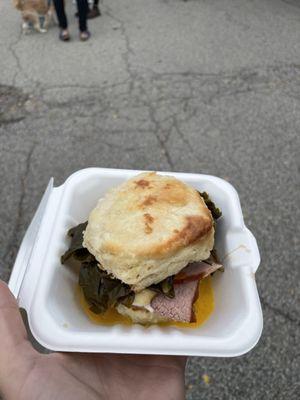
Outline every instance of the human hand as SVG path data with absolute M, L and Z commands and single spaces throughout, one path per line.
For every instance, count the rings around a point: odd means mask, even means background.
M 113 400 L 125 400 L 129 399 L 146 400 L 150 399 L 179 400 L 184 399 L 184 373 L 186 358 L 173 356 L 152 356 L 74 353 L 63 353 L 41 354 L 34 350 L 30 343 L 15 299 L 4 282 L 0 281 L 0 391 L 6 400 L 94 400 L 98 399 Z

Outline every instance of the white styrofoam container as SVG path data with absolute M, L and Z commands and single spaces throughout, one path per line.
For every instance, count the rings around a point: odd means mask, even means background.
M 48 349 L 62 351 L 187 355 L 229 357 L 243 354 L 255 346 L 261 334 L 263 322 L 261 308 L 254 275 L 261 261 L 255 238 L 245 225 L 237 192 L 228 182 L 214 176 L 195 174 L 162 172 L 176 177 L 199 190 L 208 192 L 217 205 L 222 209 L 223 215 L 217 224 L 216 246 L 220 258 L 224 260 L 225 270 L 223 274 L 214 274 L 212 279 L 215 299 L 215 310 L 207 321 L 197 329 L 158 326 L 144 327 L 140 325 L 125 326 L 120 324 L 109 326 L 94 324 L 84 313 L 77 301 L 75 293 L 78 277 L 73 271 L 61 265 L 60 257 L 68 247 L 67 230 L 78 223 L 85 221 L 98 200 L 108 189 L 117 185 L 141 171 L 92 168 L 81 170 L 71 175 L 64 184 L 53 189 L 46 206 L 28 268 L 18 297 L 20 306 L 26 309 L 30 328 L 37 341 Z M 11 279 L 14 280 L 18 272 L 14 268 Z

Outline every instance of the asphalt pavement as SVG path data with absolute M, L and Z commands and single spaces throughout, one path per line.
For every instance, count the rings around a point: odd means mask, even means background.
M 85 43 L 79 42 L 73 5 L 68 1 L 68 13 L 72 38 L 68 44 L 58 41 L 58 29 L 53 25 L 46 34 L 21 34 L 21 16 L 8 1 L 0 0 L 0 226 L 0 278 L 8 280 L 19 244 L 50 177 L 54 176 L 56 185 L 61 184 L 73 171 L 90 166 L 206 173 L 222 177 L 232 183 L 239 192 L 245 221 L 258 240 L 262 261 L 256 277 L 264 315 L 264 330 L 259 344 L 247 355 L 231 359 L 209 358 L 191 358 L 186 372 L 187 400 L 206 399 L 300 399 L 299 356 L 300 328 L 299 217 L 300 53 L 300 2 L 296 0 L 134 0 L 106 0 L 101 4 L 102 16 L 90 22 L 91 40 Z

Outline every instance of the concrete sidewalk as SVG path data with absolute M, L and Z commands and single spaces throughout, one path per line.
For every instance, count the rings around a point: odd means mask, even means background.
M 258 239 L 262 260 L 257 279 L 264 315 L 264 330 L 262 338 L 256 348 L 245 356 L 233 359 L 191 359 L 187 371 L 187 399 L 299 399 L 299 354 L 296 350 L 300 340 L 299 295 L 299 172 L 296 158 L 299 153 L 300 113 L 300 3 L 296 0 L 212 0 L 184 1 L 176 0 L 106 0 L 102 6 L 103 16 L 90 22 L 91 40 L 86 43 L 79 42 L 73 6 L 68 1 L 68 13 L 73 40 L 69 44 L 58 41 L 58 27 L 52 27 L 47 34 L 22 35 L 20 31 L 20 14 L 12 8 L 10 1 L 0 0 L 0 166 L 1 192 L 0 215 L 0 276 L 7 281 L 21 239 L 50 176 L 54 176 L 57 186 L 74 170 L 89 166 L 201 172 L 220 176 L 230 181 L 239 191 L 246 223 Z

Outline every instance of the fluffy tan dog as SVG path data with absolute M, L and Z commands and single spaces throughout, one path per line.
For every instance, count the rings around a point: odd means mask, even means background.
M 43 33 L 47 32 L 48 27 L 51 20 L 54 20 L 54 7 L 51 0 L 12 0 L 15 8 L 21 11 L 23 21 L 22 25 L 22 29 L 23 33 L 27 33 L 32 25 L 37 32 Z

